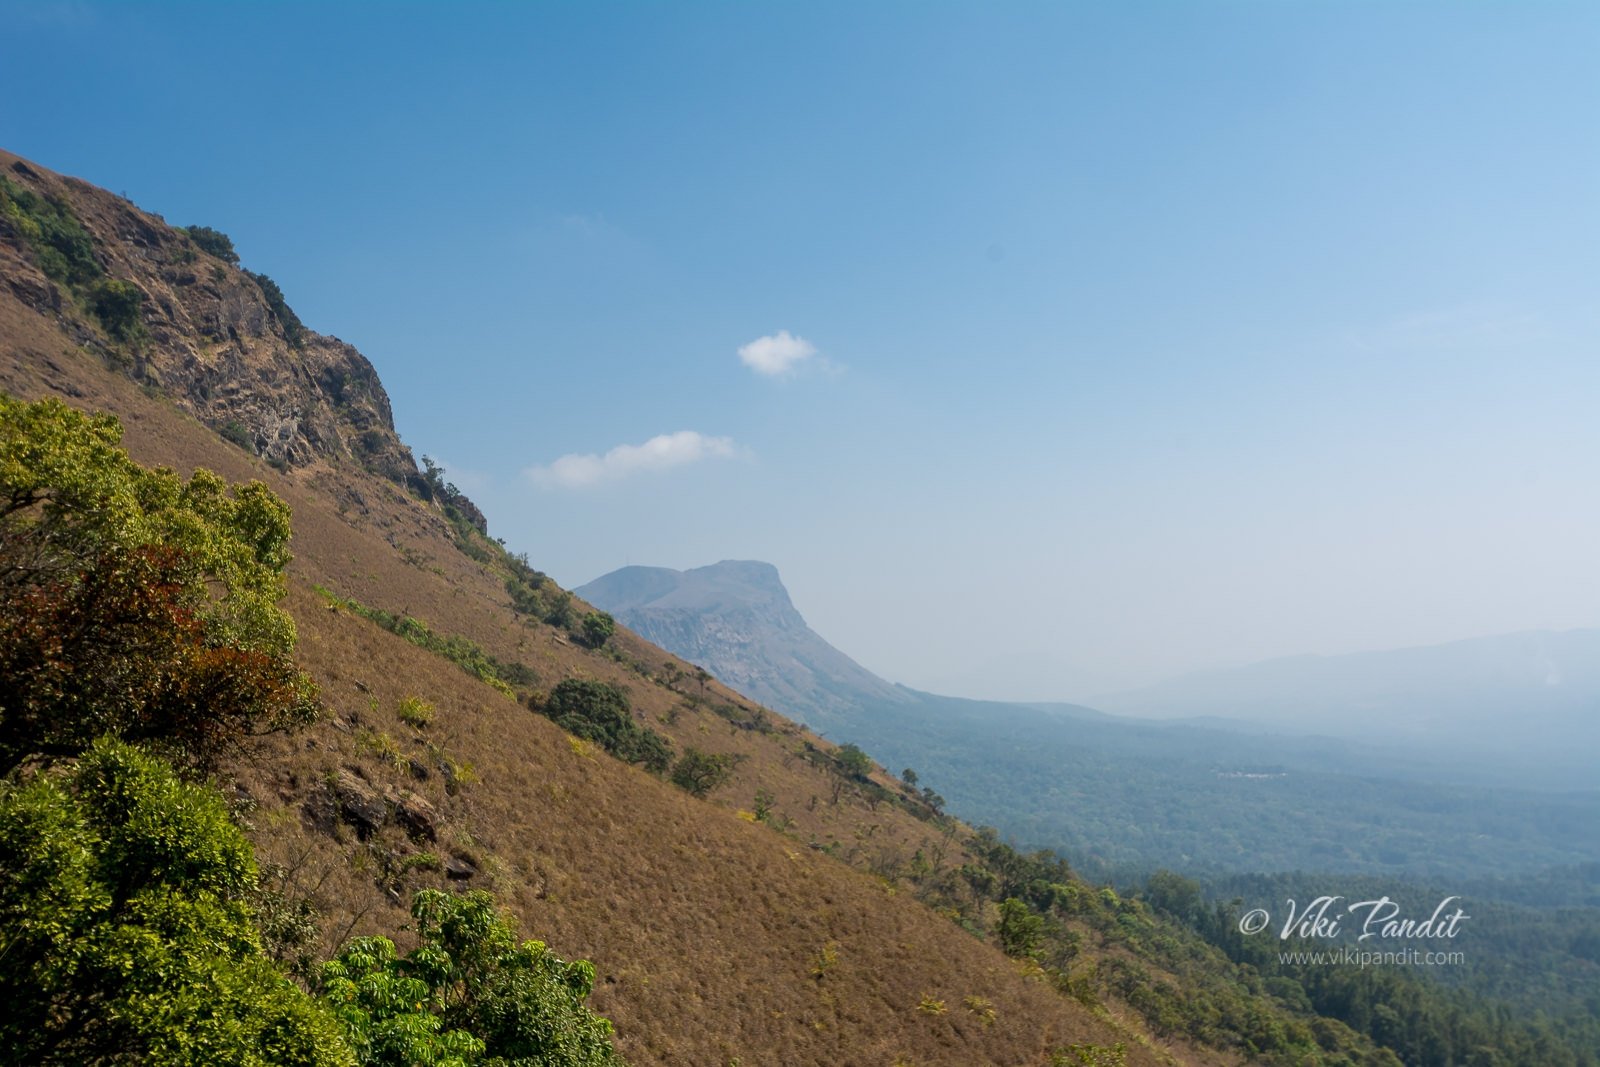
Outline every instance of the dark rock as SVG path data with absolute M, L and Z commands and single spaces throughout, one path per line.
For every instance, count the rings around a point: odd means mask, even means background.
M 432 842 L 437 840 L 437 811 L 426 799 L 411 791 L 392 788 L 386 792 L 384 800 L 393 808 L 396 820 L 413 840 L 424 839 Z
M 388 816 L 388 802 L 373 787 L 348 770 L 340 770 L 332 789 L 340 817 L 355 829 L 359 838 L 364 840 L 383 825 Z

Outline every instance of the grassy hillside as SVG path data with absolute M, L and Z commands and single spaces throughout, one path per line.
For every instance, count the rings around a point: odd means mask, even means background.
M 1271 1049 L 1273 1063 L 1393 1063 L 1362 1037 L 1278 998 L 1139 903 L 1102 897 L 1058 866 L 1038 867 L 1064 887 L 1020 908 L 1048 926 L 1055 955 L 1017 934 L 1003 891 L 1005 855 L 933 809 L 919 794 L 621 629 L 601 644 L 581 626 L 587 609 L 485 536 L 482 516 L 433 472 L 418 472 L 390 424 L 380 385 L 360 354 L 301 325 L 275 288 L 243 272 L 214 240 L 184 234 L 116 197 L 0 154 L 9 187 L 0 224 L 0 390 L 26 398 L 53 396 L 121 418 L 125 445 L 138 461 L 267 482 L 294 510 L 289 608 L 299 627 L 298 661 L 319 683 L 328 712 L 309 730 L 264 742 L 223 774 L 275 887 L 312 907 L 323 957 L 350 936 L 381 933 L 405 943 L 410 893 L 423 887 L 492 889 L 529 934 L 598 968 L 592 1007 L 617 1023 L 617 1047 L 632 1064 L 869 1064 L 1228 1063 Z M 693 748 L 725 759 L 732 776 L 704 799 L 569 734 L 537 712 L 564 681 L 613 684 L 626 694 L 635 725 L 661 734 L 679 755 Z M 1172 1008 L 1191 993 L 1231 1023 L 1179 1024 Z M 72 270 L 57 269 L 57 242 L 73 253 Z

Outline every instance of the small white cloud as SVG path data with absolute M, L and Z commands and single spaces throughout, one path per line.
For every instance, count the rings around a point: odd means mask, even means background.
M 658 435 L 639 445 L 620 444 L 602 455 L 593 453 L 564 455 L 547 465 L 528 468 L 524 473 L 535 484 L 548 488 L 582 488 L 627 477 L 634 474 L 663 470 L 712 458 L 730 458 L 740 453 L 732 438 L 707 436 L 694 431 L 684 430 L 673 433 Z
M 814 356 L 817 350 L 812 344 L 803 338 L 791 335 L 787 330 L 780 330 L 775 334 L 761 337 L 739 347 L 738 356 L 744 364 L 760 374 L 768 376 L 781 376 L 791 372 L 798 364 Z

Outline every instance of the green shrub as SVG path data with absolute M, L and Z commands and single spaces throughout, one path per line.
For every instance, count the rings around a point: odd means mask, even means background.
M 197 247 L 202 251 L 234 266 L 239 266 L 240 259 L 229 236 L 222 232 L 206 226 L 189 226 L 184 230 Z
M 294 664 L 295 624 L 280 607 L 290 531 L 287 506 L 259 482 L 232 488 L 210 471 L 198 470 L 185 482 L 170 470 L 141 468 L 119 447 L 121 428 L 114 418 L 84 415 L 52 399 L 28 405 L 0 394 L 0 500 L 9 501 L 0 523 L 0 760 L 0 773 L 30 756 L 73 757 L 101 734 L 176 745 L 202 763 L 258 733 L 290 729 L 309 722 L 319 710 L 315 686 Z
M 259 881 L 251 848 L 214 789 L 182 782 L 171 768 L 130 746 L 105 740 L 93 746 L 69 774 L 40 774 L 23 785 L 0 785 L 0 1001 L 0 1039 L 7 1062 L 46 1064 L 113 1063 L 278 1063 L 347 1066 L 355 1061 L 329 1011 L 290 982 L 265 955 L 248 899 Z
M 642 727 L 634 720 L 626 694 L 618 686 L 590 680 L 570 679 L 558 684 L 537 709 L 570 733 L 595 743 L 625 762 L 641 764 L 653 773 L 664 774 L 672 763 L 672 750 L 669 742 L 654 731 Z
M 292 345 L 298 345 L 302 339 L 305 329 L 302 322 L 288 305 L 280 287 L 270 278 L 264 274 L 246 272 L 261 290 L 271 313 L 283 330 L 286 340 Z
M 1015 898 L 1009 898 L 1001 903 L 996 933 L 1001 948 L 1008 955 L 1019 958 L 1032 958 L 1037 955 L 1044 932 L 1044 920 L 1032 912 L 1024 902 Z
M 218 432 L 224 439 L 247 451 L 254 453 L 255 449 L 255 443 L 252 435 L 247 427 L 239 419 L 230 420 L 221 427 Z
M 397 706 L 397 714 L 401 721 L 417 729 L 423 729 L 432 723 L 434 715 L 434 709 L 432 705 L 415 696 L 407 696 L 400 701 Z
M 362 938 L 349 944 L 320 974 L 321 992 L 343 1023 L 362 1064 L 384 1067 L 442 1064 L 471 1065 L 524 1064 L 541 1067 L 610 1067 L 623 1063 L 611 1044 L 612 1025 L 586 1006 L 596 972 L 588 961 L 563 962 L 537 941 L 517 943 L 514 931 L 496 910 L 491 895 L 480 891 L 460 896 L 429 889 L 415 894 L 412 909 L 419 946 L 402 958 L 391 941 L 381 937 Z
M 731 778 L 735 757 L 728 754 L 711 754 L 689 747 L 674 766 L 671 775 L 672 782 L 697 797 L 703 798 L 727 783 Z
M 581 630 L 586 644 L 595 649 L 602 648 L 614 634 L 616 627 L 614 618 L 607 612 L 589 612 L 582 617 Z
M 102 279 L 89 288 L 88 305 L 108 334 L 119 341 L 134 341 L 144 336 L 142 311 L 145 295 L 134 283 L 115 279 Z
M 0 175 L 0 217 L 27 245 L 40 269 L 52 279 L 74 287 L 81 286 L 101 276 L 103 271 L 94 253 L 93 239 L 64 202 L 42 197 Z

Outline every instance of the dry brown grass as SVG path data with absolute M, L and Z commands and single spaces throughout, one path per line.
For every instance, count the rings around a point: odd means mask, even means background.
M 592 1005 L 617 1023 L 617 1046 L 634 1064 L 1041 1065 L 1066 1042 L 1129 1042 L 1131 1064 L 1228 1062 L 1218 1055 L 1177 1048 L 1156 1051 L 1136 1027 L 1067 999 L 866 868 L 889 874 L 919 848 L 953 865 L 963 858 L 939 828 L 890 803 L 870 807 L 847 793 L 833 804 L 831 777 L 798 755 L 812 734 L 774 715 L 772 732 L 741 729 L 707 708 L 717 702 L 753 707 L 716 683 L 681 682 L 678 693 L 655 681 L 673 657 L 622 630 L 613 641 L 617 658 L 580 647 L 563 633 L 513 614 L 499 575 L 456 550 L 440 513 L 360 470 L 324 464 L 281 475 L 76 347 L 64 324 L 27 308 L 0 284 L 0 388 L 25 397 L 53 394 L 123 418 L 128 449 L 142 462 L 213 469 L 231 479 L 261 478 L 294 508 L 295 542 L 289 608 L 300 624 L 300 661 L 321 683 L 329 714 L 305 734 L 268 741 L 231 772 L 254 806 L 249 817 L 262 859 L 285 870 L 286 888 L 310 897 L 322 913 L 323 951 L 347 935 L 378 933 L 404 938 L 405 896 L 415 886 L 448 884 L 445 874 L 418 859 L 426 852 L 467 861 L 478 871 L 466 884 L 493 887 L 525 931 L 564 956 L 591 958 L 600 974 Z M 572 676 L 624 685 L 641 719 L 675 743 L 741 756 L 732 783 L 704 802 L 596 750 L 580 751 L 559 728 L 446 662 L 345 611 L 331 610 L 314 585 L 389 611 L 410 613 L 444 634 L 467 635 L 495 655 L 532 665 L 543 689 Z M 318 822 L 339 772 L 354 772 L 377 789 L 412 790 L 437 811 L 437 841 L 413 840 L 392 824 L 362 842 L 348 824 Z M 760 789 L 769 792 L 787 833 L 739 817 Z M 410 696 L 433 705 L 432 721 L 421 728 L 403 722 L 396 708 Z M 440 755 L 467 774 L 452 793 L 438 768 Z M 0 281 L 18 264 L 0 242 Z M 837 842 L 842 861 L 808 847 Z

